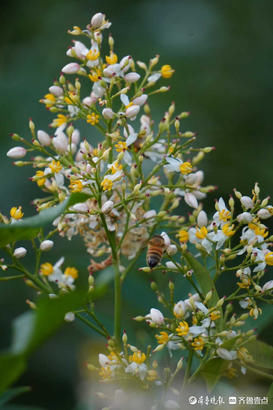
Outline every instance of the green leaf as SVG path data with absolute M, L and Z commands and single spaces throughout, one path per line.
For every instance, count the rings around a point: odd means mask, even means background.
M 4 246 L 10 243 L 15 241 L 29 239 L 33 239 L 39 233 L 40 229 L 51 223 L 60 215 L 67 209 L 71 206 L 77 203 L 86 201 L 86 200 L 91 197 L 86 194 L 82 193 L 73 193 L 65 200 L 61 203 L 57 205 L 47 209 L 32 217 L 25 218 L 17 222 L 10 224 L 0 224 L 0 246 Z
M 254 340 L 244 345 L 252 356 L 254 360 L 256 366 L 257 366 L 269 369 L 273 369 L 273 346 L 267 344 L 261 341 L 257 340 Z
M 23 387 L 18 387 L 7 390 L 6 392 L 0 395 L 0 406 L 1 406 L 9 401 L 15 397 L 23 393 L 29 392 L 32 389 L 28 386 L 21 386 Z
M 269 390 L 267 394 L 268 398 L 269 398 L 269 402 L 272 402 L 273 396 L 273 382 L 270 386 Z
M 39 300 L 35 311 L 25 313 L 15 320 L 13 327 L 13 341 L 9 353 L 0 354 L 0 392 L 4 390 L 17 380 L 20 375 L 24 372 L 26 365 L 26 361 L 30 354 L 35 350 L 61 326 L 64 322 L 64 317 L 66 313 L 77 309 L 87 302 L 87 290 L 80 289 L 63 295 L 55 299 L 51 299 L 44 297 Z
M 22 355 L 16 355 L 8 353 L 0 355 L 0 370 L 1 368 L 0 377 L 0 392 L 2 392 L 15 381 L 17 380 L 19 376 L 23 373 L 26 367 L 26 358 Z
M 1 407 L 1 410 L 45 410 L 44 408 L 33 406 L 35 407 L 31 406 L 27 406 L 15 405 L 9 405 Z
M 208 302 L 208 306 L 211 307 L 215 306 L 219 300 L 218 294 L 213 280 L 210 275 L 209 271 L 191 254 L 185 251 L 184 256 L 187 262 L 194 271 L 194 275 L 200 288 L 202 293 L 204 296 L 210 291 L 212 291 L 212 297 Z M 218 308 L 221 314 L 221 318 L 215 322 L 217 328 L 221 330 L 223 316 L 222 309 Z
M 210 360 L 204 364 L 200 373 L 203 377 L 205 380 L 209 392 L 211 392 L 219 380 L 223 373 L 226 369 L 228 365 L 228 361 L 224 360 L 220 358 L 216 358 Z

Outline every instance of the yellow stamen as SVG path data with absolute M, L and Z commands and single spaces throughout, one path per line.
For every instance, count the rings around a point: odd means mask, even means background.
M 223 224 L 222 231 L 226 236 L 230 237 L 234 235 L 235 234 L 235 230 L 233 230 L 234 226 L 234 225 L 225 224 L 224 226 Z
M 177 334 L 180 336 L 184 336 L 188 334 L 189 330 L 189 326 L 187 322 L 185 321 L 181 321 L 183 322 L 179 322 L 179 326 L 176 329 Z
M 53 174 L 58 173 L 61 171 L 62 167 L 61 163 L 59 162 L 61 161 L 57 161 L 53 160 L 52 161 L 49 165 L 49 167 L 51 170 Z
M 210 318 L 213 322 L 214 321 L 220 318 L 221 316 L 220 312 L 218 311 L 214 311 L 210 313 Z
M 123 152 L 127 150 L 127 147 L 126 142 L 120 141 L 116 144 L 115 145 L 116 151 L 119 152 Z
M 226 222 L 231 218 L 231 214 L 229 210 L 224 209 L 220 211 L 219 214 L 219 219 L 224 222 Z
M 83 188 L 83 184 L 81 180 L 74 180 L 70 183 L 69 187 L 72 193 L 73 192 L 81 192 Z
M 203 350 L 205 342 L 204 341 L 202 337 L 200 336 L 196 338 L 195 338 L 193 342 L 191 343 L 193 348 L 197 351 L 198 350 Z
M 54 269 L 52 264 L 48 262 L 44 263 L 40 266 L 40 274 L 44 276 L 48 276 L 52 274 Z
M 178 233 L 179 241 L 183 243 L 187 242 L 189 239 L 189 233 L 185 230 L 181 229 Z
M 262 227 L 253 223 L 249 223 L 248 226 L 250 229 L 254 231 L 255 235 L 264 237 L 265 239 L 268 235 L 268 233 L 267 229 L 268 228 Z
M 99 115 L 94 113 L 94 112 L 92 113 L 87 115 L 86 121 L 92 125 L 95 126 L 99 121 Z
M 110 52 L 110 56 L 106 56 L 105 59 L 108 65 L 109 64 L 116 64 L 118 60 L 118 58 L 116 54 L 112 51 Z
M 19 208 L 15 207 L 12 207 L 10 210 L 10 216 L 14 219 L 18 220 L 22 218 L 24 214 L 22 211 L 22 206 L 17 207 Z
M 157 340 L 158 344 L 166 344 L 168 341 L 168 333 L 164 331 L 161 331 L 159 335 L 155 335 L 155 337 Z
M 199 228 L 197 226 L 195 236 L 199 239 L 205 239 L 208 233 L 207 229 L 204 225 L 203 227 Z
M 119 171 L 122 170 L 123 166 L 122 168 L 122 164 L 119 164 L 118 161 L 116 161 L 111 165 L 111 170 L 113 175 L 114 174 Z
M 111 190 L 113 185 L 113 184 L 112 180 L 111 180 L 107 178 L 103 178 L 105 179 L 101 182 L 101 186 L 102 186 L 104 191 L 109 190 Z
M 45 184 L 46 180 L 46 178 L 44 176 L 44 172 L 40 170 L 39 170 L 37 171 L 36 172 L 36 173 L 34 177 L 34 179 L 39 187 L 43 186 Z
M 54 119 L 51 125 L 56 128 L 56 127 L 60 127 L 62 125 L 67 123 L 68 122 L 68 118 L 64 115 L 63 114 L 59 114 L 58 113 L 57 118 Z
M 99 50 L 95 49 L 94 50 L 90 49 L 86 56 L 86 57 L 88 60 L 93 61 L 97 60 L 99 58 L 100 54 Z
M 129 356 L 129 362 L 131 363 L 133 362 L 138 364 L 142 364 L 146 359 L 146 355 L 140 351 L 136 352 L 133 353 L 133 354 Z
M 273 266 L 273 252 L 268 252 L 265 256 L 265 261 L 267 265 Z
M 175 71 L 170 65 L 163 65 L 161 68 L 160 72 L 161 72 L 162 77 L 167 79 L 172 77 L 172 76 Z
M 190 162 L 184 162 L 180 165 L 179 169 L 180 167 L 180 172 L 184 175 L 186 175 L 192 172 L 192 166 Z
M 73 279 L 77 279 L 78 277 L 78 270 L 74 267 L 67 267 L 64 272 L 65 275 L 68 276 L 72 277 Z

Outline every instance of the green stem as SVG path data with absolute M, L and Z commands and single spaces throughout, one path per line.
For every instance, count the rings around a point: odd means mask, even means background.
M 82 316 L 78 313 L 75 313 L 75 316 L 84 323 L 88 326 L 94 330 L 98 333 L 107 338 L 107 336 L 104 331 L 99 328 L 96 326 L 91 322 Z
M 115 293 L 114 317 L 114 336 L 117 343 L 120 344 L 121 338 L 121 281 L 120 274 L 117 262 L 116 260 L 114 264 L 115 276 L 115 281 L 114 285 Z
M 193 351 L 191 350 L 190 349 L 187 364 L 186 371 L 185 369 L 185 374 L 183 380 L 182 391 L 184 391 L 184 389 L 189 380 L 190 373 L 191 369 L 193 355 Z
M 273 380 L 273 375 L 263 371 L 257 369 L 247 365 L 245 365 L 246 368 L 253 373 L 254 373 L 261 376 L 266 378 L 270 380 Z

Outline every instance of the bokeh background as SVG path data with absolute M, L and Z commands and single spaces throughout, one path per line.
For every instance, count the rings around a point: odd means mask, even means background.
M 5 152 L 14 145 L 9 136 L 13 131 L 29 137 L 28 118 L 32 117 L 39 129 L 46 129 L 52 117 L 38 101 L 45 93 L 64 65 L 70 61 L 64 53 L 73 40 L 66 31 L 74 25 L 84 27 L 94 13 L 102 10 L 112 22 L 111 31 L 115 39 L 115 50 L 119 56 L 130 54 L 137 60 L 145 61 L 159 52 L 162 64 L 171 64 L 176 70 L 175 76 L 170 80 L 171 92 L 154 98 L 152 104 L 154 116 L 160 119 L 169 103 L 175 99 L 178 111 L 190 111 L 191 115 L 185 124 L 187 129 L 197 132 L 200 146 L 216 146 L 216 150 L 207 157 L 202 166 L 206 174 L 206 183 L 219 186 L 218 192 L 211 194 L 205 205 L 209 208 L 213 206 L 213 199 L 222 195 L 226 200 L 234 187 L 248 195 L 255 182 L 259 181 L 264 196 L 272 194 L 273 164 L 272 112 L 273 70 L 273 2 L 269 0 L 194 0 L 145 1 L 77 0 L 5 0 L 0 7 L 1 18 L 0 33 L 0 163 L 1 183 L 0 210 L 7 214 L 12 206 L 22 205 L 27 216 L 35 213 L 30 201 L 41 193 L 28 178 L 32 174 L 30 169 L 13 167 Z M 32 393 L 20 399 L 21 403 L 33 403 L 50 410 L 84 409 L 79 402 L 81 381 L 85 379 L 82 361 L 96 350 L 96 336 L 79 325 L 75 323 L 66 326 L 32 357 L 28 371 L 18 384 L 32 385 Z M 10 343 L 12 319 L 28 309 L 25 301 L 32 293 L 21 283 L 0 283 L 0 319 L 1 333 L 0 346 L 5 349 Z M 126 309 L 136 313 L 145 313 L 152 303 L 146 278 L 132 275 L 125 297 Z M 67 262 L 78 266 L 86 273 L 88 259 L 84 254 L 81 242 L 60 241 L 58 248 L 52 256 L 55 260 L 64 253 L 68 255 Z M 106 295 L 109 303 L 100 302 L 99 309 L 102 318 L 111 326 L 111 291 Z M 140 327 L 134 328 L 128 319 L 124 318 L 129 333 L 145 338 Z M 269 333 L 264 332 L 263 340 L 269 339 Z

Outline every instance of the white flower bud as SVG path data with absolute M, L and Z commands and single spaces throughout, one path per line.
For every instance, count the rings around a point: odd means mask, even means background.
M 230 351 L 226 349 L 222 348 L 218 348 L 216 351 L 219 357 L 225 360 L 233 360 L 237 358 L 237 352 L 234 350 L 230 350 Z
M 75 314 L 73 312 L 69 312 L 65 314 L 64 319 L 66 322 L 73 322 L 75 319 Z
M 193 208 L 197 208 L 198 207 L 198 203 L 196 197 L 191 193 L 185 193 L 184 198 L 184 199 L 187 204 L 188 205 Z
M 162 313 L 157 309 L 151 308 L 150 311 L 150 313 L 144 317 L 148 319 L 147 322 L 152 322 L 153 324 L 160 325 L 164 323 L 164 317 Z
M 11 158 L 18 159 L 22 158 L 26 155 L 27 151 L 24 147 L 17 146 L 17 147 L 12 148 L 8 151 L 6 155 Z
M 66 74 L 76 74 L 81 68 L 79 64 L 77 63 L 70 63 L 66 65 L 62 68 L 62 70 L 61 71 Z
M 45 240 L 41 242 L 40 246 L 40 250 L 44 251 L 48 251 L 53 248 L 54 242 L 52 240 Z
M 176 245 L 172 244 L 168 246 L 166 250 L 167 254 L 171 256 L 176 254 L 177 253 L 177 249 Z
M 103 204 L 101 209 L 102 211 L 102 213 L 107 214 L 113 209 L 114 203 L 113 201 L 109 200 L 107 201 Z
M 86 96 L 88 97 L 85 97 L 82 101 L 83 104 L 89 107 L 93 104 L 94 104 L 94 98 L 90 98 L 92 97 L 90 96 Z M 96 101 L 97 99 L 97 97 L 95 97 Z
M 148 99 L 148 95 L 146 94 L 142 94 L 141 96 L 137 97 L 136 98 L 132 100 L 133 104 L 135 104 L 141 106 L 146 103 L 147 99 Z
M 94 30 L 95 29 L 99 28 L 102 24 L 104 20 L 104 14 L 100 13 L 96 13 L 91 19 L 91 26 Z
M 125 81 L 129 83 L 133 83 L 139 80 L 140 76 L 138 73 L 134 72 L 129 72 L 131 73 L 127 73 L 124 77 Z
M 156 212 L 155 210 L 151 210 L 147 211 L 143 216 L 143 219 L 149 219 L 155 217 L 157 213 Z
M 199 227 L 207 226 L 208 222 L 208 220 L 207 215 L 205 211 L 201 210 L 198 215 L 197 219 L 197 223 Z
M 73 210 L 77 212 L 88 212 L 88 208 L 89 210 L 87 203 L 78 203 L 73 206 Z
M 127 118 L 133 118 L 131 119 L 135 118 L 138 113 L 140 109 L 141 108 L 137 105 L 133 105 L 129 107 L 126 110 L 125 114 Z
M 42 130 L 38 130 L 37 135 L 37 137 L 39 141 L 42 146 L 49 146 L 51 143 L 51 139 L 49 135 L 44 131 Z
M 18 247 L 20 248 L 16 248 L 13 253 L 13 256 L 18 259 L 19 259 L 25 256 L 27 252 L 27 250 L 23 247 Z
M 167 261 L 166 263 L 166 267 L 169 269 L 172 269 L 177 270 L 177 268 L 175 264 L 171 261 Z
M 269 290 L 273 288 L 273 280 L 271 280 L 267 282 L 263 285 L 262 289 L 262 292 Z
M 240 201 L 243 207 L 245 207 L 247 209 L 252 209 L 254 205 L 252 199 L 248 196 L 242 196 L 240 199 Z
M 253 220 L 253 216 L 248 212 L 244 212 L 240 214 L 237 217 L 237 221 L 240 223 L 245 223 L 245 224 L 249 223 Z
M 257 216 L 261 219 L 267 219 L 271 217 L 272 215 L 266 208 L 262 208 L 264 209 L 260 209 L 257 213 Z
M 163 232 L 159 235 L 164 239 L 164 243 L 167 248 L 171 243 L 171 241 L 167 233 L 165 232 Z
M 113 119 L 114 115 L 115 115 L 112 109 L 110 108 L 105 108 L 104 110 L 103 108 L 102 114 L 105 119 L 110 120 L 108 119 Z
M 177 302 L 174 307 L 173 310 L 174 315 L 178 318 L 183 318 L 186 312 L 187 308 L 187 307 L 184 301 L 180 300 L 182 301 Z
M 66 152 L 68 147 L 68 141 L 66 136 L 64 133 L 60 133 L 60 134 L 52 139 L 52 142 L 57 152 L 61 153 L 62 154 Z
M 77 145 L 79 143 L 80 139 L 80 133 L 78 129 L 74 129 L 73 133 L 72 131 L 71 139 L 72 143 L 76 144 Z
M 56 86 L 54 85 L 50 87 L 49 88 L 50 93 L 56 96 L 57 97 L 62 96 L 63 94 L 63 90 L 60 86 Z
M 116 63 L 118 64 L 112 64 L 107 67 L 103 70 L 103 74 L 107 77 L 111 77 L 117 75 L 120 71 L 120 64 Z

